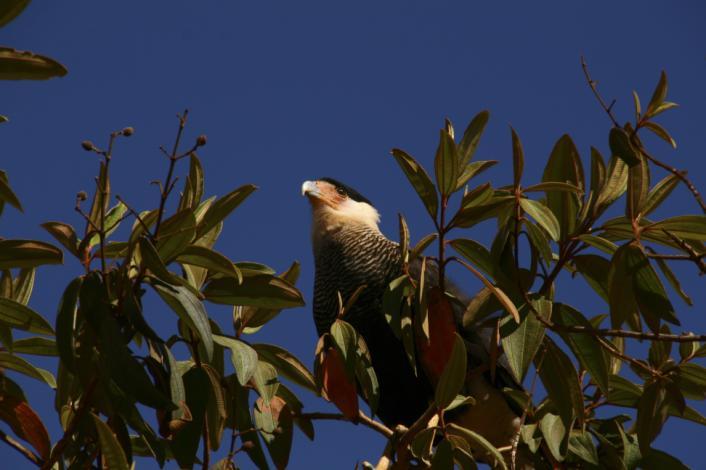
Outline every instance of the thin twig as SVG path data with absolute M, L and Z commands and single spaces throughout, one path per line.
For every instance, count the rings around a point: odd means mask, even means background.
M 0 439 L 22 454 L 26 458 L 39 467 L 42 463 L 41 458 L 36 455 L 30 450 L 25 447 L 11 436 L 0 430 Z
M 669 237 L 676 243 L 685 251 L 689 254 L 690 258 L 695 262 L 700 271 L 700 275 L 706 274 L 706 262 L 704 258 L 706 254 L 702 253 L 697 253 L 693 247 L 688 243 L 675 235 L 663 229 L 663 233 Z
M 597 89 L 597 84 L 591 77 L 589 73 L 587 64 L 584 57 L 581 55 L 581 62 L 582 68 L 588 84 L 593 92 L 593 93 L 603 109 L 605 111 L 615 127 L 620 127 L 620 126 L 612 111 L 613 105 L 615 104 L 615 100 L 609 105 L 607 105 L 600 94 Z
M 372 419 L 359 410 L 358 423 L 376 431 L 388 439 L 395 433 L 383 424 Z M 347 421 L 351 421 L 346 417 L 339 413 L 313 412 L 308 413 L 302 413 L 296 416 L 303 419 L 316 420 L 326 420 Z
M 706 203 L 702 197 L 702 196 L 692 181 L 686 176 L 687 172 L 682 170 L 679 170 L 657 159 L 646 151 L 643 146 L 639 149 L 645 157 L 654 164 L 664 169 L 679 178 L 692 194 L 694 198 L 701 208 L 703 213 L 706 214 Z
M 171 190 L 172 178 L 176 162 L 177 162 L 177 152 L 186 123 L 188 115 L 188 109 L 186 109 L 182 115 L 178 115 L 179 122 L 179 126 L 173 147 L 170 155 L 169 156 L 169 166 L 168 171 L 163 188 L 160 192 L 160 203 L 155 227 L 154 238 L 157 239 L 164 212 L 166 201 Z
M 149 228 L 141 217 L 120 195 L 116 195 L 117 200 L 125 205 L 129 213 L 133 215 L 143 228 L 147 236 L 152 240 L 154 238 L 150 232 Z

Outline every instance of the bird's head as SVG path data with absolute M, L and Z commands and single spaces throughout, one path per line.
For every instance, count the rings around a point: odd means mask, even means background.
M 347 227 L 358 226 L 368 227 L 379 232 L 378 225 L 380 218 L 378 211 L 373 207 L 370 201 L 354 189 L 332 178 L 322 178 L 314 181 L 305 181 L 302 185 L 302 195 L 306 196 L 311 203 L 313 214 L 313 231 L 314 237 L 326 235 Z

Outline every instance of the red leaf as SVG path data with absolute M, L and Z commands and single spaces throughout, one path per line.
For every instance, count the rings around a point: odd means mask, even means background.
M 349 420 L 354 421 L 358 420 L 359 406 L 355 382 L 351 382 L 347 377 L 343 360 L 336 348 L 329 348 L 325 354 L 322 365 L 323 379 L 323 387 L 328 399 L 334 403 L 339 409 Z
M 438 287 L 432 287 L 428 292 L 428 308 L 429 338 L 427 342 L 422 334 L 417 334 L 417 348 L 419 352 L 422 366 L 428 378 L 436 385 L 453 350 L 456 327 L 452 307 L 447 297 Z
M 11 396 L 0 397 L 0 420 L 5 421 L 17 436 L 31 444 L 35 449 L 43 460 L 48 459 L 51 446 L 47 430 L 40 418 L 27 403 Z

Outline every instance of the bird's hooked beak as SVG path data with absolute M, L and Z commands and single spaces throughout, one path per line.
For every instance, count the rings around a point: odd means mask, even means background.
M 302 185 L 301 192 L 302 196 L 317 197 L 321 197 L 321 193 L 315 181 L 305 181 Z

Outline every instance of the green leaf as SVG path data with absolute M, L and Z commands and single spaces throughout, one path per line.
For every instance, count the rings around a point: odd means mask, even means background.
M 547 351 L 542 355 L 535 356 L 535 367 L 539 366 L 539 374 L 549 397 L 555 405 L 566 429 L 570 429 L 574 419 L 578 419 L 582 423 L 584 414 L 583 403 L 583 398 L 577 372 L 569 358 L 549 337 L 545 337 L 544 342 Z
M 628 134 L 624 129 L 618 127 L 614 127 L 610 130 L 609 137 L 609 144 L 612 154 L 622 159 L 627 165 L 631 167 L 640 163 L 640 157 L 637 150 L 633 147 Z
M 519 187 L 523 173 L 524 165 L 524 153 L 521 142 L 518 136 L 515 131 L 511 126 L 512 143 L 513 161 L 513 187 Z
M 316 393 L 316 386 L 314 378 L 312 374 L 293 354 L 278 346 L 267 344 L 257 344 L 253 346 L 260 359 L 270 363 L 283 375 L 295 383 Z
M 343 360 L 349 379 L 353 379 L 354 375 L 355 367 L 356 352 L 358 345 L 357 333 L 351 324 L 343 320 L 337 319 L 332 323 L 330 330 L 331 335 L 334 341 L 334 345 L 339 352 Z
M 493 468 L 498 468 L 507 470 L 507 466 L 501 453 L 492 444 L 479 434 L 469 429 L 464 428 L 453 423 L 449 423 L 447 426 L 447 432 L 450 434 L 462 437 L 464 439 L 473 445 L 473 446 L 483 450 L 486 454 L 482 457 L 493 463 Z
M 677 103 L 665 101 L 663 103 L 658 106 L 651 112 L 651 116 L 652 118 L 665 111 L 675 108 L 679 106 Z
M 393 149 L 391 153 L 405 174 L 409 181 L 424 204 L 427 211 L 433 220 L 436 220 L 438 209 L 438 198 L 436 190 L 430 178 L 422 166 L 412 157 L 405 152 L 399 149 Z
M 0 269 L 23 268 L 30 268 L 42 265 L 63 263 L 63 255 L 61 250 L 47 243 L 31 240 L 18 240 L 0 240 Z
M 662 427 L 668 416 L 668 408 L 666 405 L 666 391 L 663 386 L 656 382 L 647 385 L 639 399 L 637 405 L 637 415 L 636 426 L 638 439 L 640 450 L 643 455 L 647 455 L 649 451 L 651 443 L 661 431 Z
M 461 189 L 469 180 L 495 165 L 499 162 L 495 160 L 489 160 L 487 161 L 481 161 L 473 162 L 468 164 L 460 170 L 460 175 L 457 182 L 456 190 Z
M 196 239 L 200 238 L 207 233 L 214 227 L 228 216 L 253 192 L 258 188 L 254 185 L 248 184 L 238 188 L 224 196 L 216 200 L 207 210 L 197 227 L 196 232 Z
M 663 70 L 660 75 L 660 78 L 645 112 L 645 115 L 649 117 L 654 116 L 654 112 L 664 101 L 667 95 L 668 85 L 666 73 Z
M 213 354 L 213 343 L 212 334 L 206 311 L 202 303 L 190 290 L 183 286 L 172 286 L 153 279 L 150 284 L 159 295 L 191 330 L 196 335 L 203 345 L 207 353 L 207 360 L 210 361 Z
M 214 273 L 218 273 L 238 279 L 239 282 L 242 282 L 242 274 L 238 268 L 225 256 L 209 248 L 195 245 L 185 247 L 176 258 L 177 262 L 205 268 Z
M 641 211 L 643 216 L 646 216 L 652 212 L 660 206 L 677 186 L 679 183 L 679 179 L 676 175 L 670 174 L 657 183 L 649 192 L 647 195 Z
M 283 279 L 272 275 L 258 274 L 260 275 L 247 276 L 243 278 L 243 282 L 239 284 L 237 279 L 231 278 L 214 279 L 205 286 L 203 293 L 207 300 L 220 304 L 250 306 L 273 309 L 278 309 L 304 306 L 304 301 L 300 292 L 293 286 Z
M 553 148 L 545 168 L 542 179 L 543 182 L 559 182 L 571 184 L 583 191 L 585 187 L 584 174 L 583 168 L 577 148 L 569 135 L 564 134 L 557 142 Z M 546 205 L 555 216 L 559 227 L 562 241 L 573 232 L 576 224 L 576 218 L 579 208 L 579 200 L 576 194 L 569 192 L 546 191 L 547 198 Z
M 10 369 L 16 371 L 40 381 L 47 383 L 51 388 L 56 388 L 56 381 L 53 375 L 48 371 L 34 366 L 25 360 L 17 356 L 4 352 L 0 351 L 0 368 L 5 369 Z
M 656 123 L 652 121 L 644 121 L 643 126 L 652 132 L 657 136 L 669 144 L 676 150 L 677 145 L 675 141 L 669 133 L 663 127 Z
M 21 212 L 23 211 L 20 201 L 10 187 L 9 182 L 7 175 L 4 171 L 0 170 L 0 201 L 8 203 L 15 208 Z
M 502 342 L 503 350 L 507 358 L 510 369 L 518 383 L 522 383 L 528 370 L 529 366 L 542 343 L 545 333 L 545 329 L 542 323 L 537 319 L 535 313 L 525 304 L 521 312 L 522 320 L 518 326 L 515 322 L 506 321 L 501 327 Z M 542 298 L 532 301 L 532 307 L 544 318 L 548 320 L 551 316 L 552 308 L 552 302 Z
M 440 132 L 440 139 L 435 158 L 435 169 L 437 185 L 442 195 L 447 197 L 455 191 L 459 174 L 458 165 L 458 157 L 456 145 L 452 136 L 443 128 Z
M 600 250 L 609 255 L 613 255 L 618 248 L 618 246 L 609 240 L 595 235 L 587 234 L 582 234 L 577 237 L 578 239 L 591 246 Z
M 581 195 L 583 192 L 583 190 L 573 185 L 568 183 L 558 182 L 545 182 L 536 184 L 523 188 L 523 192 L 546 192 L 553 191 L 568 192 L 575 193 Z
M 702 215 L 684 215 L 669 218 L 659 222 L 654 223 L 644 228 L 644 232 L 652 232 L 665 230 L 678 237 L 693 240 L 706 240 L 706 216 Z
M 196 231 L 196 220 L 193 211 L 189 208 L 177 213 L 162 222 L 159 228 L 158 238 L 156 240 L 156 247 L 160 257 L 167 265 L 186 248 L 194 239 Z
M 270 402 L 276 394 L 279 384 L 277 377 L 277 370 L 269 363 L 262 361 L 258 361 L 256 369 L 252 379 L 254 386 L 261 398 L 266 402 Z
M 551 413 L 547 413 L 540 420 L 539 426 L 545 441 L 553 457 L 560 462 L 564 460 L 568 447 L 569 440 L 567 431 L 569 428 L 565 425 L 565 421 L 557 415 Z
M 186 393 L 184 388 L 184 384 L 182 376 L 179 371 L 177 362 L 168 346 L 164 345 L 162 350 L 163 352 L 163 357 L 167 359 L 165 365 L 168 366 L 170 397 L 172 402 L 178 405 L 178 408 L 172 411 L 172 419 L 184 419 L 186 418 L 184 410 L 181 405 L 186 403 Z
M 435 396 L 435 403 L 439 409 L 443 409 L 451 403 L 459 392 L 464 382 L 466 374 L 466 365 L 467 359 L 466 354 L 466 350 L 463 339 L 456 333 L 454 333 L 455 337 L 453 348 L 436 387 Z
M 599 150 L 594 147 L 591 147 L 591 178 L 590 191 L 597 196 L 605 183 L 606 173 L 606 169 L 603 157 Z
M 641 213 L 641 209 L 645 202 L 649 191 L 650 181 L 650 171 L 646 159 L 640 158 L 639 163 L 629 168 L 626 207 L 625 215 L 631 220 L 636 218 Z
M 431 462 L 431 468 L 442 470 L 450 470 L 454 469 L 453 448 L 452 443 L 447 439 L 443 439 L 437 446 Z
M 5 0 L 0 7 L 0 27 L 4 26 L 10 22 L 20 14 L 29 4 L 31 0 Z
M 520 204 L 523 210 L 529 214 L 541 227 L 545 229 L 551 238 L 556 241 L 559 240 L 560 234 L 560 226 L 557 219 L 549 208 L 540 202 L 529 199 L 522 198 L 520 200 Z
M 639 96 L 637 92 L 633 90 L 632 92 L 634 105 L 635 120 L 636 122 L 640 120 L 641 115 L 642 111 Z
M 667 280 L 672 288 L 684 301 L 688 306 L 693 306 L 693 301 L 683 289 L 679 280 L 669 267 L 667 263 L 664 259 L 657 258 L 655 260 L 657 264 L 664 276 Z M 654 250 L 649 250 L 652 252 Z
M 37 337 L 30 338 L 26 338 L 17 340 L 13 342 L 12 349 L 14 353 L 19 353 L 46 356 L 57 356 L 58 354 L 57 346 L 55 341 L 50 339 Z
M 690 468 L 675 457 L 666 453 L 656 449 L 651 449 L 648 454 L 639 461 L 639 468 L 646 470 L 661 470 L 665 469 L 674 470 L 687 470 Z
M 456 239 L 449 242 L 450 245 L 460 254 L 472 264 L 479 268 L 489 276 L 494 277 L 495 271 L 495 263 L 487 249 L 479 243 L 470 239 Z
M 400 241 L 399 245 L 401 258 L 405 264 L 406 263 L 409 262 L 408 256 L 409 242 L 410 237 L 409 230 L 407 223 L 403 215 L 399 212 L 398 217 L 399 225 Z
M 74 325 L 79 292 L 83 281 L 83 277 L 77 277 L 70 282 L 63 293 L 60 301 L 56 317 L 56 331 L 57 347 L 59 354 L 61 363 L 71 372 L 75 372 L 74 358 L 75 354 L 74 349 Z
M 40 225 L 47 231 L 73 255 L 79 257 L 78 246 L 79 244 L 77 236 L 72 226 L 61 222 L 47 222 Z
M 596 338 L 588 334 L 574 333 L 561 333 L 562 337 L 569 346 L 583 368 L 589 372 L 593 380 L 604 395 L 608 395 L 609 391 L 609 374 L 608 365 L 602 349 Z M 579 312 L 570 306 L 563 304 L 558 304 L 557 319 L 561 324 L 568 326 L 580 326 L 590 330 L 593 328 L 590 322 Z
M 573 261 L 576 268 L 595 292 L 608 302 L 610 297 L 609 278 L 610 262 L 606 259 L 597 255 L 589 254 L 587 255 L 576 255 Z
M 174 435 L 170 447 L 180 468 L 192 468 L 195 461 L 203 429 L 204 420 L 209 397 L 210 381 L 206 372 L 203 368 L 194 367 L 184 374 L 183 378 L 186 395 L 186 403 L 192 415 L 192 420 L 188 422 Z
M 524 220 L 523 223 L 532 246 L 537 250 L 545 262 L 546 266 L 549 266 L 553 260 L 552 252 L 549 240 L 544 231 L 539 228 L 539 227 L 528 220 Z
M 611 327 L 620 329 L 627 320 L 633 328 L 639 329 L 639 318 L 637 317 L 638 307 L 632 281 L 632 272 L 628 264 L 628 251 L 631 250 L 630 243 L 622 246 L 616 251 L 611 260 L 610 269 L 608 277 L 609 293 L 609 302 L 611 321 Z
M 190 169 L 184 186 L 184 190 L 179 203 L 179 211 L 189 208 L 196 209 L 201 201 L 204 189 L 204 178 L 203 169 L 199 159 L 195 152 L 190 153 Z
M 102 465 L 106 468 L 120 470 L 128 470 L 130 467 L 128 463 L 127 458 L 122 448 L 118 439 L 109 426 L 93 413 L 90 413 L 97 431 L 100 445 L 100 449 L 102 457 Z
M 27 51 L 21 51 L 6 47 L 0 47 L 0 80 L 43 80 L 66 75 L 67 71 L 63 65 L 48 57 Z
M 237 339 L 219 335 L 213 335 L 213 339 L 215 343 L 227 348 L 231 350 L 231 358 L 238 381 L 244 387 L 253 376 L 257 368 L 258 360 L 258 355 L 254 348 L 246 343 Z
M 661 318 L 676 325 L 680 324 L 673 307 L 660 280 L 642 249 L 634 244 L 630 244 L 626 254 L 627 265 L 632 275 L 636 302 L 646 322 L 655 333 L 659 331 L 658 319 Z
M 275 397 L 268 403 L 261 399 L 256 400 L 254 411 L 255 424 L 259 428 L 268 448 L 272 460 L 276 467 L 281 470 L 285 469 L 288 463 L 291 450 L 293 433 L 293 421 L 292 412 L 287 404 L 279 397 Z
M 426 248 L 438 238 L 438 233 L 433 233 L 426 236 L 419 240 L 415 246 L 411 250 L 409 260 L 414 260 L 423 253 Z
M 7 298 L 0 298 L 0 323 L 13 328 L 44 335 L 54 335 L 54 331 L 49 323 L 40 315 L 24 305 Z
M 489 113 L 486 109 L 476 114 L 467 127 L 458 148 L 459 160 L 459 167 L 463 167 L 470 162 L 476 150 L 481 137 L 489 118 Z M 456 186 L 459 187 L 466 183 L 463 183 Z
M 619 157 L 613 156 L 610 161 L 609 167 L 607 171 L 607 178 L 598 195 L 595 204 L 594 215 L 598 215 L 601 213 L 624 193 L 627 189 L 627 184 L 629 168 L 625 162 Z
M 597 466 L 599 465 L 599 458 L 597 449 L 590 433 L 586 431 L 571 430 L 568 445 L 569 451 L 584 461 Z

